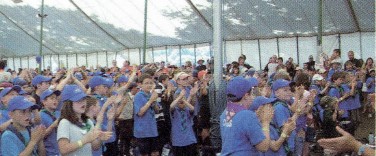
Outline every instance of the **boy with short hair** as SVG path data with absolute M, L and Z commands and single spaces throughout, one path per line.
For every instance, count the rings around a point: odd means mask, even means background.
M 60 116 L 60 111 L 56 111 L 58 104 L 58 96 L 62 93 L 58 90 L 54 91 L 48 89 L 41 94 L 41 101 L 43 105 L 43 109 L 40 112 L 42 123 L 46 128 L 47 126 L 44 142 L 47 154 L 48 155 L 59 155 L 59 151 L 57 139 L 57 132 L 58 120 L 57 120 Z
M 26 156 L 39 154 L 37 155 L 46 155 L 45 150 L 44 144 L 42 140 L 44 136 L 45 130 L 45 126 L 38 126 L 32 130 L 29 128 L 31 120 L 31 111 L 35 105 L 22 96 L 16 96 L 10 100 L 8 107 L 9 115 L 12 120 L 12 125 L 10 125 L 6 131 L 2 134 L 1 139 L 1 151 L 2 155 L 6 156 L 15 155 Z M 37 150 L 34 149 L 37 148 Z

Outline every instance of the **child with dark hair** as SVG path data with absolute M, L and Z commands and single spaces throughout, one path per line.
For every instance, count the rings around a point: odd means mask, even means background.
M 92 151 L 100 148 L 101 144 L 101 141 L 104 141 L 110 138 L 112 134 L 111 132 L 103 132 L 98 128 L 94 128 L 93 122 L 85 115 L 86 105 L 86 99 L 87 95 L 76 85 L 68 85 L 63 88 L 62 94 L 62 100 L 64 104 L 61 110 L 61 116 L 58 127 L 57 136 L 60 154 L 65 155 L 92 155 Z
M 141 155 L 159 155 L 159 152 L 157 140 L 158 135 L 156 119 L 155 117 L 156 101 L 158 97 L 158 93 L 152 89 L 156 88 L 155 87 L 155 83 L 152 77 L 148 74 L 144 74 L 139 77 L 138 82 L 142 84 L 140 85 L 142 90 L 137 93 L 134 98 L 134 108 L 133 112 L 134 116 L 134 136 L 136 137 L 140 151 Z
M 335 130 L 337 125 L 338 105 L 338 99 L 334 97 L 326 96 L 324 96 L 320 101 L 320 106 L 324 109 L 320 111 L 320 118 L 322 123 L 322 127 L 323 133 L 322 133 L 324 138 L 334 138 L 339 136 L 336 130 Z

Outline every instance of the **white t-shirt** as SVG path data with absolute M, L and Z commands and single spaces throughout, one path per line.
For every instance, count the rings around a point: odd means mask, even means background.
M 58 142 L 60 140 L 58 139 L 65 138 L 69 139 L 70 142 L 77 142 L 77 141 L 82 139 L 85 134 L 86 136 L 87 132 L 87 131 L 82 129 L 69 121 L 65 119 L 62 119 L 59 123 L 57 133 L 57 138 Z M 91 156 L 92 154 L 92 152 L 91 143 L 86 143 L 88 144 L 83 145 L 83 147 L 67 155 L 68 156 Z M 95 128 L 94 127 L 93 121 L 89 120 L 88 119 L 88 123 L 91 125 L 91 129 Z
M 12 77 L 11 74 L 12 73 L 6 72 L 0 72 L 0 83 L 5 82 L 11 82 Z
M 268 66 L 268 78 L 274 73 L 276 72 L 276 67 L 279 65 L 276 63 L 269 63 Z

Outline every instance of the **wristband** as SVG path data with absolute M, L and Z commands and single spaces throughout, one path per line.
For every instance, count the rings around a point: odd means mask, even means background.
M 358 151 L 357 154 L 360 156 L 364 154 L 366 145 L 364 144 L 362 145 L 361 146 Z
M 78 141 L 77 142 L 77 143 L 80 149 L 81 148 L 83 147 L 83 144 L 81 140 L 80 140 Z
M 281 136 L 283 138 L 285 138 L 290 137 L 284 133 L 282 133 Z

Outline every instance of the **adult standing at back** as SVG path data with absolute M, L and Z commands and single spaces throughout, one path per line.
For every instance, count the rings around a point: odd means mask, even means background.
M 354 53 L 353 51 L 349 51 L 348 54 L 348 58 L 349 60 L 348 61 L 352 62 L 355 67 L 357 68 L 361 68 L 362 66 L 362 62 L 359 60 L 355 58 Z M 345 65 L 344 68 L 345 70 Z
M 10 82 L 12 78 L 11 75 L 11 73 L 7 72 L 4 70 L 6 66 L 6 62 L 4 60 L 0 60 L 0 83 L 5 82 Z

